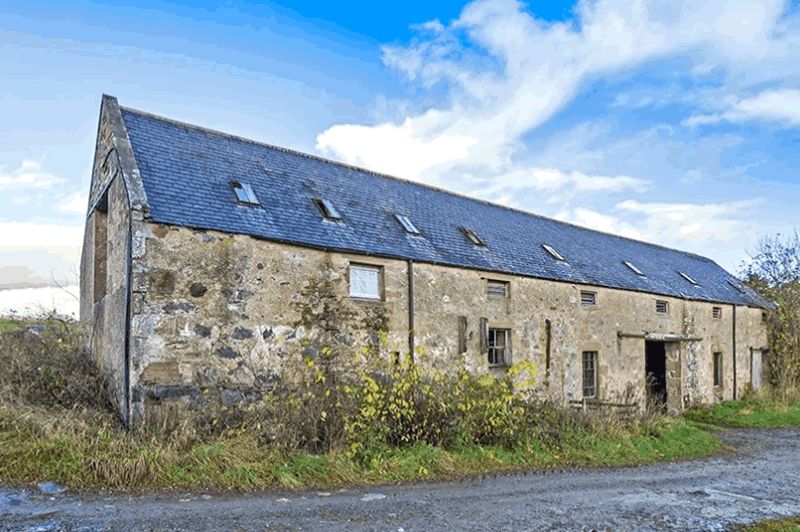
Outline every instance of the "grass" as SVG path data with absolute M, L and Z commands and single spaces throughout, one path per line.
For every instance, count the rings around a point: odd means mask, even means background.
M 502 447 L 469 445 L 448 449 L 421 444 L 398 448 L 372 449 L 368 460 L 354 460 L 342 452 L 319 454 L 278 452 L 246 435 L 222 436 L 211 441 L 187 444 L 137 438 L 119 428 L 110 417 L 83 410 L 4 406 L 0 410 L 0 483 L 15 485 L 51 480 L 76 489 L 113 489 L 117 490 L 178 489 L 246 490 L 320 488 L 357 484 L 375 484 L 448 479 L 545 468 L 573 466 L 614 466 L 643 464 L 657 461 L 707 456 L 720 448 L 719 438 L 690 422 L 679 419 L 661 420 L 656 426 L 604 435 L 578 431 L 572 432 L 557 445 L 546 445 L 537 441 L 512 449 Z
M 24 325 L 19 320 L 15 320 L 3 318 L 0 318 L 0 333 L 16 330 L 22 327 Z
M 800 516 L 796 517 L 776 519 L 763 521 L 737 529 L 743 532 L 795 532 L 800 531 Z
M 772 428 L 777 427 L 800 426 L 800 401 L 785 403 L 761 400 L 742 400 L 740 401 L 727 401 L 710 407 L 690 410 L 686 414 L 686 418 L 698 422 L 721 426 L 748 428 Z

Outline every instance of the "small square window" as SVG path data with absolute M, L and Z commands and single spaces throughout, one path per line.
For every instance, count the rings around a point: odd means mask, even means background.
M 313 201 L 316 206 L 319 210 L 325 219 L 332 220 L 341 220 L 341 216 L 337 210 L 330 201 L 326 199 L 314 198 Z
M 582 353 L 582 372 L 583 394 L 583 398 L 595 398 L 597 395 L 597 357 L 598 353 L 595 351 L 586 351 Z
M 722 315 L 722 308 L 716 306 L 712 308 L 712 317 L 715 319 L 721 319 Z
M 351 264 L 349 271 L 350 297 L 358 299 L 367 299 L 378 300 L 382 299 L 382 268 L 378 266 L 363 265 Z
M 656 310 L 657 313 L 662 314 L 668 314 L 669 310 L 669 305 L 667 301 L 659 300 L 657 300 L 655 304 Z
M 507 299 L 509 292 L 509 282 L 505 281 L 497 280 L 493 280 L 489 279 L 491 280 L 487 280 L 487 296 L 491 299 Z
M 713 355 L 713 379 L 714 387 L 721 387 L 723 379 L 722 376 L 722 352 L 714 352 Z
M 488 349 L 488 362 L 490 366 L 510 365 L 511 355 L 511 344 L 510 339 L 511 331 L 508 329 L 503 329 L 489 328 L 487 341 Z
M 478 246 L 482 246 L 482 247 L 486 245 L 484 241 L 471 229 L 464 227 L 459 228 L 463 234 L 474 244 Z
M 237 201 L 242 204 L 254 206 L 261 205 L 253 190 L 249 184 L 235 181 L 230 183 L 238 200 Z
M 542 244 L 543 249 L 554 258 L 559 261 L 565 262 L 565 258 L 557 251 L 551 246 L 547 244 Z
M 396 214 L 395 216 L 398 221 L 406 232 L 416 235 L 420 235 L 421 233 L 419 230 L 408 217 L 400 214 Z
M 582 306 L 595 306 L 597 303 L 597 293 L 593 291 L 580 291 L 581 303 Z

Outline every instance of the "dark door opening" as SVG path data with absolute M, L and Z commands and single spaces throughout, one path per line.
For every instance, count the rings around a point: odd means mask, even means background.
M 667 399 L 666 372 L 666 351 L 664 342 L 652 341 L 645 341 L 645 366 L 646 388 L 646 397 L 648 404 L 653 404 L 666 409 Z

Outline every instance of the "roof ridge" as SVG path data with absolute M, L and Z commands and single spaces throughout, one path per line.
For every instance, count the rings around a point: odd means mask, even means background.
M 448 195 L 525 215 L 576 228 L 580 230 L 603 235 L 619 239 L 690 256 L 716 264 L 716 261 L 693 252 L 678 249 L 659 244 L 604 231 L 593 229 L 570 222 L 560 220 L 517 208 L 497 203 L 433 185 L 376 171 L 317 155 L 260 141 L 210 128 L 136 109 L 125 106 L 120 106 L 121 110 L 185 128 L 199 131 L 209 134 L 275 150 L 302 157 L 373 175 L 379 177 L 429 189 Z

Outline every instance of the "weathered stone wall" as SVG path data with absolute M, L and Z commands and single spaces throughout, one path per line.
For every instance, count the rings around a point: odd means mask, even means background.
M 408 353 L 407 262 L 301 248 L 241 236 L 134 221 L 134 234 L 131 385 L 134 414 L 141 416 L 147 405 L 179 400 L 198 407 L 209 397 L 229 404 L 246 398 L 256 390 L 280 384 L 289 356 L 315 356 L 327 336 L 348 345 Z M 474 373 L 504 370 L 490 369 L 480 341 L 479 321 L 484 317 L 490 326 L 512 329 L 513 361 L 530 360 L 539 368 L 539 394 L 559 404 L 582 399 L 582 351 L 598 351 L 598 400 L 614 402 L 635 400 L 642 404 L 645 386 L 645 332 L 658 339 L 658 335 L 682 336 L 689 340 L 667 343 L 668 405 L 673 412 L 692 404 L 733 398 L 733 307 L 603 288 L 589 287 L 425 264 L 413 264 L 416 357 L 419 363 L 447 369 L 465 366 Z M 737 308 L 737 366 L 740 392 L 749 380 L 749 350 L 765 343 L 760 309 Z M 385 297 L 381 302 L 358 302 L 348 297 L 348 268 L 351 262 L 383 266 Z M 510 281 L 509 298 L 495 300 L 487 298 L 486 279 Z M 724 383 L 718 389 L 713 386 L 713 352 L 723 352 Z M 580 290 L 596 291 L 598 305 L 588 308 L 580 305 Z M 466 353 L 458 353 L 459 328 L 466 318 Z M 546 372 L 547 319 L 551 325 L 550 371 Z M 669 314 L 656 314 L 656 299 L 668 301 Z M 712 318 L 713 306 L 722 307 L 722 317 Z

